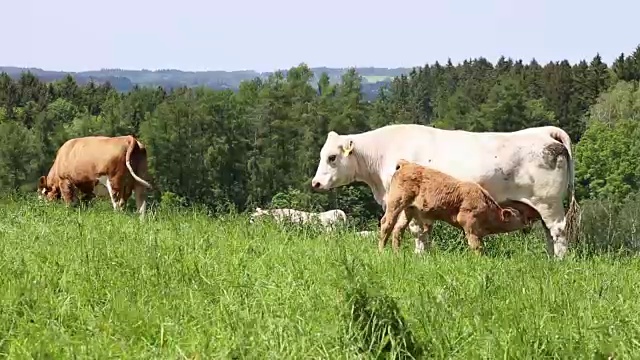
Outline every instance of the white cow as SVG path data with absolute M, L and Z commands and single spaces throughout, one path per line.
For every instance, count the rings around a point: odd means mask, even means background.
M 253 222 L 256 217 L 267 215 L 273 217 L 277 223 L 281 223 L 285 221 L 302 224 L 317 222 L 321 224 L 326 228 L 328 228 L 340 222 L 346 222 L 346 215 L 343 210 L 336 209 L 318 213 L 314 213 L 291 209 L 276 209 L 266 210 L 256 207 L 255 212 L 251 214 L 250 222 Z
M 377 202 L 384 208 L 384 202 L 397 161 L 401 158 L 434 168 L 462 180 L 478 182 L 498 201 L 517 200 L 531 206 L 540 213 L 547 240 L 547 252 L 563 259 L 568 247 L 568 235 L 574 237 L 579 218 L 579 209 L 574 194 L 574 163 L 571 152 L 571 140 L 565 131 L 554 126 L 535 127 L 512 132 L 471 132 L 459 130 L 447 130 L 415 124 L 393 124 L 363 133 L 340 135 L 333 131 L 329 132 L 320 153 L 320 160 L 311 186 L 316 190 L 326 190 L 359 181 L 369 185 Z M 568 187 L 571 197 L 570 206 L 565 218 L 563 202 Z M 424 242 L 416 239 L 416 253 L 424 252 Z

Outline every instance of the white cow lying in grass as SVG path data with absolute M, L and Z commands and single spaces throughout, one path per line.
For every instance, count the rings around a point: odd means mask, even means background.
M 341 222 L 346 224 L 346 215 L 343 210 L 336 209 L 318 213 L 308 212 L 291 209 L 274 209 L 266 210 L 256 207 L 255 212 L 251 214 L 250 220 L 253 224 L 255 217 L 266 216 L 270 216 L 274 218 L 276 222 L 281 223 L 286 221 L 299 224 L 306 224 L 317 223 L 321 224 L 326 228 L 332 227 L 334 225 Z
M 540 215 L 547 240 L 547 250 L 549 255 L 563 258 L 568 248 L 568 238 L 575 239 L 579 222 L 579 208 L 574 196 L 574 163 L 571 151 L 571 141 L 566 132 L 559 128 L 551 126 L 535 127 L 513 132 L 472 132 L 457 130 L 445 130 L 427 126 L 411 124 L 394 124 L 358 134 L 340 134 L 330 131 L 319 154 L 319 161 L 316 173 L 311 182 L 314 190 L 327 190 L 360 181 L 366 183 L 371 189 L 375 199 L 383 208 L 391 179 L 396 169 L 397 160 L 403 159 L 433 168 L 460 180 L 475 182 L 487 190 L 498 203 L 510 200 L 519 201 L 534 208 Z M 570 205 L 566 214 L 563 205 L 563 198 L 569 192 Z M 424 242 L 416 238 L 416 252 L 424 252 Z

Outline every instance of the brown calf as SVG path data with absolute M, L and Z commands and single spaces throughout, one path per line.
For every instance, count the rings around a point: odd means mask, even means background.
M 422 229 L 418 239 L 422 242 L 428 237 L 433 221 L 440 220 L 463 230 L 471 249 L 478 255 L 482 252 L 483 245 L 482 240 L 484 236 L 518 230 L 529 226 L 539 216 L 535 210 L 520 202 L 508 202 L 511 206 L 502 208 L 485 189 L 473 182 L 461 181 L 440 171 L 401 159 L 398 163 L 386 199 L 385 213 L 381 221 L 379 251 L 382 251 L 392 230 L 393 234 L 392 248 L 396 253 L 399 249 L 399 237 L 411 219 L 415 218 Z M 397 224 L 399 216 L 404 210 L 407 220 L 402 224 Z

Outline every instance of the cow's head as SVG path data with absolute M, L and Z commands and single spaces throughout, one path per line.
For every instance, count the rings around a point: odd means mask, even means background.
M 320 158 L 316 173 L 311 182 L 313 190 L 328 190 L 337 187 L 349 184 L 355 180 L 356 162 L 354 158 L 354 150 L 356 145 L 353 139 L 348 136 L 340 135 L 333 131 L 329 132 L 326 140 L 320 152 Z
M 254 223 L 256 217 L 258 217 L 268 213 L 267 211 L 262 209 L 258 207 L 256 207 L 256 210 L 250 216 L 250 223 Z
M 44 200 L 52 201 L 60 198 L 60 192 L 58 187 L 54 185 L 49 185 L 47 181 L 47 177 L 42 175 L 39 179 L 37 191 L 39 199 Z

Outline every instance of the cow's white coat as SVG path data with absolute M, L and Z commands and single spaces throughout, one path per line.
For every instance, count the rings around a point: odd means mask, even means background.
M 416 124 L 395 124 L 362 133 L 341 135 L 330 131 L 320 152 L 319 164 L 311 185 L 317 190 L 326 190 L 359 181 L 369 185 L 378 204 L 384 207 L 385 198 L 398 160 L 403 159 L 432 167 L 464 181 L 479 182 L 499 203 L 508 199 L 521 201 L 533 207 L 540 213 L 547 236 L 547 252 L 561 258 L 566 254 L 568 244 L 565 232 L 565 213 L 562 202 L 568 187 L 573 200 L 573 159 L 571 155 L 571 139 L 562 129 L 550 126 L 530 128 L 512 132 L 487 132 L 481 133 L 456 130 L 445 130 Z M 568 150 L 569 158 L 558 156 L 557 162 L 550 164 L 544 153 L 546 146 L 561 143 Z M 416 239 L 416 252 L 422 252 L 425 246 Z
M 251 223 L 257 217 L 266 215 L 271 216 L 278 222 L 281 223 L 285 221 L 302 224 L 317 222 L 321 224 L 326 228 L 332 227 L 335 224 L 342 222 L 346 222 L 346 215 L 343 210 L 336 209 L 318 213 L 309 212 L 291 209 L 273 209 L 267 210 L 257 207 L 254 213 L 251 214 Z

